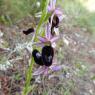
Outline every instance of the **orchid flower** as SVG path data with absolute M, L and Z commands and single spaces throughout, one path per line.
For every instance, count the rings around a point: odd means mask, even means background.
M 55 43 L 58 39 L 60 37 L 56 36 L 55 37 L 51 35 L 51 26 L 48 22 L 45 33 L 45 37 L 38 36 L 40 37 L 37 38 L 41 41 L 37 44 L 46 45 L 44 44 L 49 44 L 53 47 L 55 47 Z
M 63 17 L 63 13 L 59 10 L 61 9 L 55 7 L 56 1 L 57 0 L 50 0 L 50 3 L 48 7 L 48 12 L 52 13 L 51 20 L 52 22 L 53 17 L 56 16 L 58 17 L 60 23 L 61 20 L 62 22 Z
M 50 3 L 48 7 L 48 12 L 50 12 L 52 14 L 50 18 L 49 19 L 49 24 L 48 22 L 46 28 L 45 32 L 45 36 L 43 37 L 39 36 L 38 38 L 40 42 L 36 43 L 39 45 L 43 46 L 42 48 L 42 52 L 40 53 L 37 49 L 33 50 L 32 55 L 34 58 L 35 63 L 41 66 L 32 74 L 35 75 L 39 75 L 43 74 L 45 75 L 49 74 L 50 71 L 57 71 L 61 69 L 62 68 L 61 65 L 56 65 L 58 64 L 54 63 L 54 58 L 53 60 L 54 53 L 55 43 L 58 39 L 58 36 L 52 35 L 53 30 L 54 32 L 58 31 L 58 28 L 57 27 L 59 23 L 62 19 L 62 13 L 59 8 L 55 8 L 56 0 L 50 0 Z
M 43 46 L 42 51 L 42 57 L 39 51 L 38 50 L 34 50 L 33 52 L 33 56 L 36 63 L 40 65 L 40 67 L 32 74 L 34 75 L 38 75 L 42 74 L 46 75 L 51 71 L 57 71 L 61 69 L 61 66 L 58 65 L 54 63 L 53 56 L 54 54 L 51 52 L 54 52 L 54 48 L 52 47 L 54 47 L 53 43 L 57 40 L 58 40 L 58 37 L 53 37 L 51 34 L 50 28 L 50 24 L 48 24 L 46 28 L 45 37 L 39 37 L 39 39 L 41 43 L 39 44 L 43 45 L 41 44 L 45 45 Z M 43 59 L 45 58 L 46 58 L 46 61 L 47 59 L 45 56 L 46 55 L 47 56 L 48 54 L 49 52 L 49 55 L 53 55 L 52 56 L 48 56 L 48 59 L 49 61 L 51 58 L 52 57 L 53 62 L 51 61 L 53 63 L 47 63 L 49 62 L 45 63 L 47 62 Z M 46 49 L 44 47 L 47 47 L 46 50 L 43 50 L 43 48 Z M 48 44 L 50 46 L 45 46 Z M 44 63 L 41 62 L 44 61 Z
M 60 66 L 56 64 L 55 65 L 53 61 L 54 53 L 54 49 L 50 46 L 44 46 L 42 49 L 42 53 L 38 52 L 40 51 L 35 50 L 32 52 L 33 58 L 34 56 L 34 60 L 36 63 L 37 64 L 41 66 L 32 74 L 34 75 L 38 75 L 42 74 L 47 75 L 51 69 L 51 71 L 57 71 L 61 69 L 61 66 Z

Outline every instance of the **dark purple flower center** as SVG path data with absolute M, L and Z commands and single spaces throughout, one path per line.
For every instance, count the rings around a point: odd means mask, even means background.
M 23 32 L 26 36 L 27 35 L 31 33 L 34 32 L 34 28 L 29 28 L 28 30 L 24 30 Z
M 46 66 L 51 66 L 52 64 L 53 57 L 54 55 L 54 51 L 52 47 L 50 46 L 44 46 L 42 49 L 42 58 L 45 65 Z
M 50 46 L 44 46 L 42 49 L 42 54 L 40 54 L 40 53 L 37 49 L 33 50 L 32 55 L 34 57 L 34 61 L 38 64 L 42 66 L 43 65 L 48 66 L 48 67 L 52 65 L 53 55 L 54 57 L 54 51 L 52 47 Z

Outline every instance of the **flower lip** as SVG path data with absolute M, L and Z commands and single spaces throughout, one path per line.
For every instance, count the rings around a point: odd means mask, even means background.
M 39 66 L 43 66 L 43 65 L 47 67 L 51 66 L 52 64 L 54 53 L 54 51 L 52 47 L 50 46 L 44 46 L 42 49 L 42 53 L 40 55 L 40 52 L 36 49 L 33 50 L 32 55 L 34 58 L 35 63 L 41 65 Z
M 49 66 L 48 67 L 52 65 L 53 55 L 54 57 L 54 51 L 52 47 L 50 46 L 44 46 L 42 49 L 42 58 L 45 65 L 45 66 Z
M 32 53 L 33 58 L 34 56 L 34 62 L 35 60 L 36 64 L 38 64 L 42 66 L 44 65 L 43 60 L 42 62 L 42 57 L 40 53 L 37 49 L 34 49 Z
M 28 29 L 23 31 L 24 34 L 27 35 L 34 32 L 34 28 L 30 28 Z
M 57 15 L 54 15 L 52 21 L 52 27 L 50 28 L 58 27 L 59 21 L 59 19 Z M 49 22 L 51 23 L 51 18 L 49 18 Z

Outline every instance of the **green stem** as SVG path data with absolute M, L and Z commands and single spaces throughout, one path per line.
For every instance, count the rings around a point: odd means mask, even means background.
M 38 33 L 39 33 L 39 31 L 41 27 L 47 16 L 47 9 L 49 2 L 49 0 L 46 0 L 46 3 L 44 0 L 45 4 L 44 9 L 43 9 L 41 18 L 40 19 L 39 23 L 36 29 L 36 31 L 34 37 L 32 41 L 35 41 L 36 38 Z
M 32 73 L 34 60 L 35 59 L 31 58 L 31 62 L 29 67 L 26 73 L 26 80 L 25 85 L 23 90 L 22 95 L 28 95 L 28 94 L 33 88 L 34 87 L 30 85 L 30 81 L 32 77 Z M 36 30 L 35 34 L 32 39 L 32 42 L 34 42 L 39 31 L 47 15 L 47 7 L 49 3 L 49 0 L 46 0 L 46 3 L 44 0 L 45 3 L 42 15 Z
M 28 95 L 28 93 L 32 90 L 30 85 L 30 81 L 32 77 L 32 72 L 34 60 L 35 59 L 31 58 L 30 66 L 29 67 L 26 74 L 26 79 L 25 86 L 23 91 L 23 95 Z M 31 90 L 30 91 L 30 89 L 31 89 Z

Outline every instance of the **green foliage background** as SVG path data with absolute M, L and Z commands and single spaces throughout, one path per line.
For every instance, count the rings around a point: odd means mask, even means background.
M 14 23 L 18 20 L 29 15 L 34 15 L 34 13 L 35 13 L 41 8 L 38 8 L 36 4 L 37 2 L 37 0 L 0 0 L 0 21 L 1 23 L 9 25 Z
M 27 16 L 32 15 L 33 15 L 38 12 L 42 9 L 43 9 L 43 0 L 0 0 L 0 23 L 7 25 L 11 25 L 17 21 Z M 87 11 L 87 10 L 80 2 L 80 0 L 58 0 L 57 3 L 62 7 L 64 11 L 68 16 L 72 18 L 71 23 L 70 21 L 71 25 L 77 25 L 81 27 L 85 27 L 88 28 L 89 31 L 95 31 L 95 12 L 91 13 Z M 39 7 L 37 7 L 37 2 L 41 2 L 41 6 Z

